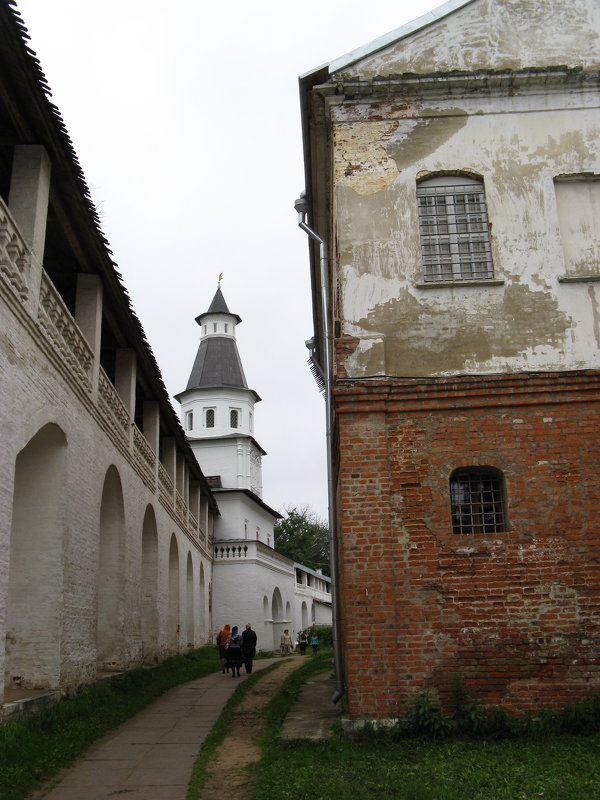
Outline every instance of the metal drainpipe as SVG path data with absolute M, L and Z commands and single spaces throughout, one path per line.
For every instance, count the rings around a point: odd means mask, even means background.
M 324 341 L 323 375 L 325 384 L 327 473 L 328 487 L 328 515 L 332 595 L 332 633 L 336 687 L 332 698 L 333 704 L 337 703 L 344 693 L 342 674 L 341 652 L 338 633 L 337 596 L 337 557 L 335 515 L 335 498 L 332 467 L 332 410 L 331 387 L 331 340 L 328 317 L 328 254 L 326 241 L 305 223 L 309 205 L 303 192 L 294 205 L 298 215 L 298 226 L 319 244 L 320 258 L 320 280 Z

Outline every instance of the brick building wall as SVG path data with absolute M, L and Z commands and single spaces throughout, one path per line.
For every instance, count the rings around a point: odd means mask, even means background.
M 599 460 L 600 375 L 593 371 L 479 376 L 422 380 L 398 379 L 340 380 L 336 387 L 338 512 L 341 622 L 350 715 L 354 718 L 394 717 L 405 710 L 409 701 L 425 688 L 435 688 L 446 701 L 454 679 L 460 675 L 473 695 L 485 704 L 499 704 L 514 713 L 562 704 L 600 689 L 600 670 L 597 657 L 600 641 L 600 536 L 597 511 L 600 499 Z M 505 477 L 506 531 L 493 534 L 454 534 L 450 508 L 449 478 L 455 468 L 477 465 L 498 468 Z

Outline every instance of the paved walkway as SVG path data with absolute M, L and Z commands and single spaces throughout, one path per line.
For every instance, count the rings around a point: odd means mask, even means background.
M 243 673 L 238 680 L 218 672 L 172 689 L 147 708 L 95 743 L 82 759 L 59 776 L 57 785 L 44 796 L 45 800 L 113 800 L 122 797 L 132 800 L 185 800 L 190 777 L 198 752 L 235 689 L 246 677 Z M 286 738 L 313 738 L 317 727 L 322 737 L 341 715 L 341 708 L 332 705 L 333 682 L 329 671 L 310 679 L 298 703 L 286 719 L 282 733 Z M 254 671 L 258 672 L 273 663 L 276 659 L 254 661 Z

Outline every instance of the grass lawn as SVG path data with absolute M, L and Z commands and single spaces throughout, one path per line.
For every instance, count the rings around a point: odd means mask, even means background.
M 565 736 L 540 739 L 536 741 L 508 740 L 493 742 L 458 740 L 440 742 L 417 740 L 393 742 L 376 739 L 355 741 L 339 736 L 324 744 L 279 741 L 269 747 L 268 756 L 260 764 L 253 800 L 335 800 L 382 800 L 386 798 L 397 800 L 539 800 L 590 800 L 600 797 L 600 734 L 585 737 Z
M 358 740 L 338 733 L 329 742 L 285 741 L 279 738 L 278 731 L 285 714 L 296 698 L 301 684 L 318 665 L 312 662 L 290 676 L 267 710 L 269 720 L 268 729 L 262 741 L 263 758 L 253 770 L 254 786 L 253 800 L 429 800 L 600 800 L 600 732 L 585 736 L 540 734 L 536 737 L 519 737 L 496 740 L 453 738 L 438 741 L 422 738 L 393 739 L 387 734 L 366 733 Z M 326 656 L 319 667 L 332 669 Z

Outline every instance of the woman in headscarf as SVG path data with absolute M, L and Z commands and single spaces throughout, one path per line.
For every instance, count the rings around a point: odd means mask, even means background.
M 222 673 L 224 674 L 226 670 L 226 655 L 227 657 L 226 645 L 231 633 L 230 625 L 227 623 L 217 636 L 217 642 L 219 649 L 219 656 L 221 661 Z M 229 670 L 227 667 L 227 673 Z
M 238 627 L 234 626 L 231 631 L 227 646 L 227 656 L 226 665 L 228 669 L 231 668 L 232 674 L 232 678 L 240 676 L 240 668 L 243 662 L 241 644 L 242 644 L 241 637 L 238 633 Z

